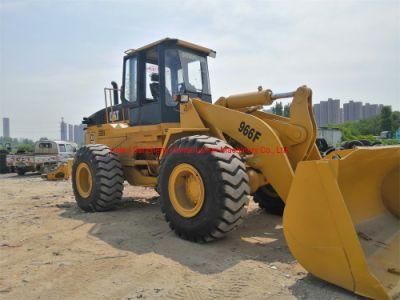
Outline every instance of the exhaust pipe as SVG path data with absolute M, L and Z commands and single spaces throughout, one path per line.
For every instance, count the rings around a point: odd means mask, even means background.
M 111 82 L 111 83 L 113 90 L 113 103 L 114 105 L 118 105 L 119 104 L 118 95 L 118 84 L 114 81 Z

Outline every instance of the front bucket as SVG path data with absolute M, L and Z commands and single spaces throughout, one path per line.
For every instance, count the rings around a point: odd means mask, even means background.
M 400 225 L 399 221 L 400 211 L 400 147 L 388 147 L 358 148 L 340 159 L 334 160 L 305 161 L 298 164 L 284 212 L 284 232 L 289 247 L 292 253 L 303 267 L 315 276 L 364 296 L 376 299 L 388 299 L 400 295 Z

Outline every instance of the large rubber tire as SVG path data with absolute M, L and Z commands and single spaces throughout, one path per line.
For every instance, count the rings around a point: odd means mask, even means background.
M 363 146 L 370 146 L 373 144 L 369 141 L 364 139 L 362 139 L 358 141 L 361 142 Z
M 268 213 L 281 216 L 283 215 L 285 205 L 284 203 L 270 184 L 259 188 L 255 193 L 253 197 L 254 201 L 259 204 L 259 207 L 263 209 Z
M 358 140 L 351 140 L 353 141 L 349 141 L 347 145 L 346 149 L 353 149 L 357 147 L 361 147 L 364 146 L 362 142 Z
M 110 150 L 107 146 L 99 144 L 91 144 L 80 148 L 76 153 L 72 169 L 72 182 L 74 195 L 78 206 L 85 211 L 89 212 L 106 211 L 111 209 L 121 200 L 123 191 L 123 184 L 124 180 L 122 167 L 117 155 Z M 83 197 L 79 192 L 77 185 L 77 169 L 80 164 L 85 164 L 89 167 L 92 180 L 92 188 L 88 197 Z
M 222 238 L 229 232 L 238 227 L 242 221 L 247 209 L 249 189 L 249 180 L 244 163 L 241 158 L 230 145 L 216 138 L 203 135 L 195 135 L 177 140 L 169 147 L 166 156 L 162 159 L 157 189 L 160 195 L 161 208 L 166 220 L 171 228 L 183 239 L 198 242 L 207 242 Z M 200 175 L 204 185 L 205 195 L 203 204 L 199 212 L 190 218 L 184 217 L 175 210 L 171 202 L 168 188 L 171 173 L 175 167 L 181 164 L 189 164 L 195 168 Z

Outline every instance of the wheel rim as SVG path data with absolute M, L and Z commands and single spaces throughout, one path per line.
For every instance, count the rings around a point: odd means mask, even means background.
M 196 216 L 200 211 L 204 202 L 204 192 L 205 190 L 202 178 L 196 168 L 189 164 L 184 163 L 175 167 L 171 173 L 169 180 L 169 197 L 176 212 L 183 217 L 188 218 Z
M 76 185 L 79 193 L 81 197 L 86 198 L 90 196 L 92 189 L 93 184 L 92 181 L 92 177 L 91 172 L 89 167 L 86 163 L 82 163 L 78 165 L 76 172 Z

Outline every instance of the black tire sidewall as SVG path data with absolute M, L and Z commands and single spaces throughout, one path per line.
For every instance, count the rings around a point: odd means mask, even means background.
M 77 152 L 74 161 L 72 169 L 72 181 L 75 198 L 77 203 L 80 208 L 86 211 L 94 211 L 93 204 L 97 196 L 96 193 L 97 188 L 96 185 L 96 178 L 94 173 L 95 167 L 90 151 L 86 148 L 80 148 Z M 76 173 L 78 166 L 83 163 L 86 163 L 89 167 L 92 179 L 92 189 L 89 197 L 85 198 L 81 196 L 77 188 L 76 179 Z
M 170 153 L 165 159 L 163 163 L 162 174 L 160 173 L 160 191 L 162 201 L 161 203 L 162 209 L 165 214 L 167 219 L 172 223 L 176 231 L 188 235 L 193 232 L 199 235 L 207 235 L 217 224 L 222 207 L 222 199 L 224 199 L 224 189 L 218 168 L 216 159 L 209 153 Z M 175 167 L 184 163 L 189 164 L 196 168 L 202 179 L 205 191 L 204 202 L 202 207 L 198 214 L 190 218 L 185 218 L 176 212 L 170 200 L 168 186 L 171 173 Z

